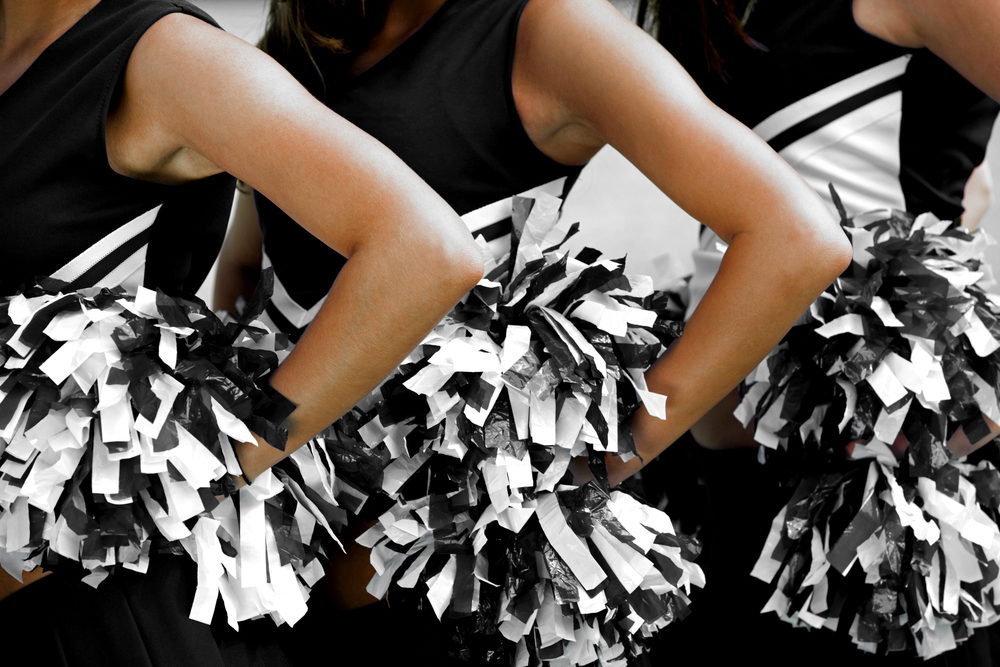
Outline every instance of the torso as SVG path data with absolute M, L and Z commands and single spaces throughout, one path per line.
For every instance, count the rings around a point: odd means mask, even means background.
M 77 288 L 98 284 L 135 286 L 141 283 L 177 294 L 192 294 L 206 276 L 224 235 L 232 193 L 232 179 L 224 174 L 176 187 L 140 181 L 117 173 L 108 162 L 104 124 L 117 96 L 131 50 L 148 27 L 167 14 L 181 11 L 211 22 L 211 18 L 186 3 L 163 0 L 101 0 L 36 54 L 31 63 L 20 68 L 0 95 L 0 225 L 0 298 L 43 277 L 54 276 Z M 24 574 L 21 583 L 0 570 L 0 600 L 47 574 L 37 569 Z
M 560 164 L 537 148 L 525 130 L 513 95 L 512 70 L 518 23 L 527 0 L 446 0 L 420 27 L 354 77 L 334 81 L 328 74 L 337 69 L 329 57 L 317 59 L 325 80 L 307 63 L 283 63 L 318 97 L 339 114 L 383 142 L 461 214 L 562 177 L 575 177 L 579 167 Z M 276 270 L 278 280 L 271 309 L 276 324 L 294 336 L 311 319 L 345 260 L 299 228 L 272 204 L 258 195 L 256 201 L 264 237 L 264 252 Z
M 193 292 L 207 273 L 223 236 L 232 182 L 224 175 L 178 187 L 140 180 L 118 173 L 109 162 L 106 128 L 109 114 L 116 106 L 130 53 L 149 26 L 168 14 L 183 12 L 210 21 L 206 15 L 180 0 L 102 0 L 39 53 L 0 97 L 0 168 L 4 168 L 4 178 L 0 180 L 0 228 L 5 242 L 0 247 L 0 294 L 9 293 L 41 276 L 55 275 L 77 288 L 93 284 L 143 283 L 177 293 Z
M 963 216 L 963 195 L 972 171 L 982 162 L 999 106 L 926 49 L 896 45 L 871 33 L 888 37 L 884 26 L 875 25 L 869 17 L 864 29 L 856 23 L 854 0 L 757 0 L 745 29 L 764 49 L 741 43 L 726 51 L 727 83 L 709 82 L 716 103 L 765 139 L 832 207 L 831 183 L 849 214 L 889 207 L 916 213 L 931 212 L 944 220 Z M 695 268 L 690 287 L 689 317 L 702 298 L 719 267 L 721 256 L 719 237 L 704 227 L 694 254 Z
M 964 187 L 972 170 L 982 161 L 999 106 L 927 50 L 894 45 L 868 31 L 883 33 L 886 27 L 872 22 L 873 12 L 865 11 L 865 29 L 858 25 L 852 0 L 758 0 L 745 28 L 765 49 L 742 48 L 727 59 L 728 82 L 718 101 L 723 107 L 762 136 L 823 195 L 829 198 L 827 183 L 833 182 L 850 213 L 887 206 L 918 212 L 931 211 L 943 218 L 959 218 Z

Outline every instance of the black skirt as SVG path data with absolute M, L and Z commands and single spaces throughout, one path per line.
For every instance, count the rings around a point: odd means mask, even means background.
M 196 584 L 195 565 L 181 556 L 161 556 L 154 558 L 146 575 L 123 570 L 109 577 L 96 589 L 70 576 L 53 573 L 0 601 L 0 628 L 2 664 L 64 667 L 227 667 L 231 666 L 280 667 L 290 664 L 284 645 L 288 638 L 288 628 L 276 626 L 269 618 L 240 624 L 240 633 L 227 626 L 224 612 L 219 608 L 212 626 L 188 619 Z
M 373 667 L 398 667 L 403 665 L 443 667 L 469 667 L 474 664 L 459 658 L 460 648 L 455 643 L 448 624 L 440 622 L 426 606 L 418 604 L 417 596 L 401 598 L 393 605 L 383 600 L 355 609 L 344 611 L 335 609 L 326 592 L 326 586 L 321 583 L 315 587 L 306 616 L 291 629 L 292 641 L 287 645 L 294 664 L 299 667 L 312 667 L 318 664 Z M 317 663 L 317 655 L 325 658 Z
M 682 664 L 727 664 L 742 664 L 758 657 L 769 667 L 977 667 L 1000 666 L 1000 627 L 981 628 L 957 648 L 929 660 L 898 654 L 880 656 L 863 653 L 845 635 L 824 629 L 795 628 L 779 619 L 774 613 L 760 614 L 773 588 L 750 576 L 773 519 L 789 496 L 778 478 L 756 462 L 756 450 L 709 451 L 702 448 L 688 436 L 676 443 L 642 472 L 646 495 L 668 498 L 667 511 L 689 531 L 697 525 L 703 553 L 697 561 L 706 573 L 707 587 L 692 594 L 691 616 L 668 627 L 654 639 L 651 653 L 640 662 L 649 665 Z

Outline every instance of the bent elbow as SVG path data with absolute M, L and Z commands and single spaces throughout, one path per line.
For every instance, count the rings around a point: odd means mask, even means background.
M 828 279 L 827 283 L 831 282 L 843 273 L 851 264 L 853 257 L 852 245 L 850 239 L 838 226 L 833 238 L 823 244 L 823 248 L 819 253 L 823 257 L 822 266 Z
M 463 295 L 477 285 L 484 276 L 484 263 L 477 246 L 472 244 L 472 252 L 457 253 L 452 259 L 451 270 L 454 275 L 454 281 L 456 285 L 461 285 Z
M 440 246 L 437 259 L 435 263 L 437 273 L 441 281 L 459 298 L 474 287 L 482 278 L 484 274 L 484 261 L 479 247 L 467 232 L 460 238 L 451 238 L 444 244 Z
M 803 285 L 813 297 L 817 296 L 826 289 L 847 269 L 851 262 L 850 244 L 828 243 L 813 243 L 808 251 L 802 254 L 800 259 L 799 270 L 803 280 Z
M 849 267 L 853 258 L 852 242 L 839 223 L 830 218 L 813 228 L 812 233 L 803 239 L 800 254 L 801 269 L 813 275 L 823 290 Z
M 834 247 L 830 253 L 830 267 L 833 277 L 831 281 L 844 272 L 850 265 L 853 260 L 853 249 L 851 241 L 847 235 L 838 224 L 838 232 L 837 237 L 834 242 Z

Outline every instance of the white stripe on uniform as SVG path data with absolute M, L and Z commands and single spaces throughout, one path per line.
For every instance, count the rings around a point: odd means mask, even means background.
M 79 278 L 123 245 L 145 232 L 153 225 L 160 208 L 157 206 L 111 232 L 78 255 L 52 274 L 53 278 L 70 283 Z M 108 277 L 113 275 L 122 278 L 134 278 L 136 267 L 135 259 L 137 252 L 123 262 L 131 267 L 124 273 L 120 272 L 118 267 L 113 267 L 105 274 L 97 278 L 93 283 L 104 286 L 114 286 L 122 283 L 108 282 Z M 142 249 L 142 257 L 145 258 L 145 244 Z M 139 284 L 142 279 L 140 266 Z
M 320 299 L 311 307 L 307 309 L 294 300 L 275 272 L 274 277 L 273 290 L 270 301 L 273 306 L 294 326 L 298 329 L 306 327 L 314 318 L 324 303 L 325 297 Z M 262 268 L 266 269 L 272 265 L 271 261 L 265 251 L 263 255 Z
M 888 81 L 904 73 L 911 57 L 908 53 L 831 85 L 795 102 L 771 115 L 754 127 L 753 131 L 768 142 L 786 130 L 801 122 L 842 102 L 847 99 Z

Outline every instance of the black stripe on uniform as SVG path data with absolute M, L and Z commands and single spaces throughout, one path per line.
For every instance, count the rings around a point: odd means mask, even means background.
M 304 332 L 307 327 L 296 327 L 280 310 L 272 301 L 268 301 L 265 307 L 265 311 L 275 325 L 279 330 L 287 335 L 292 342 L 297 342 Z
M 75 290 L 95 284 L 116 269 L 126 260 L 147 243 L 150 235 L 150 229 L 146 229 L 124 242 L 74 280 L 69 283 L 67 289 Z
M 795 124 L 772 138 L 768 143 L 777 153 L 791 144 L 848 114 L 876 100 L 902 89 L 904 75 L 898 76 L 852 96 Z

